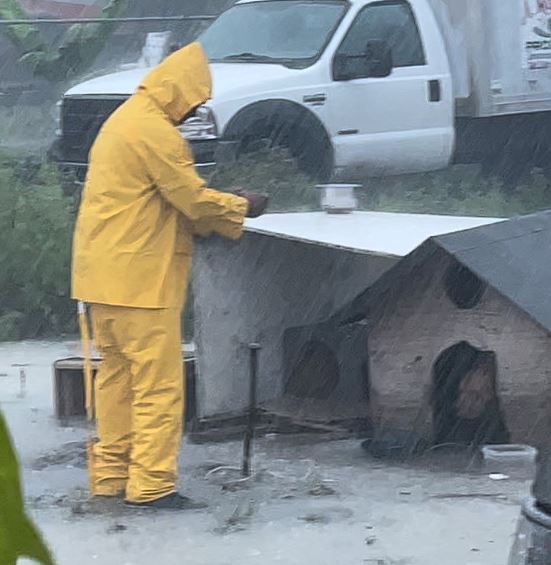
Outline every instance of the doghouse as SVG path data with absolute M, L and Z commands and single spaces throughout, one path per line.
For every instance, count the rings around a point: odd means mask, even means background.
M 365 387 L 366 338 L 362 329 L 346 327 L 333 328 L 328 321 L 403 257 L 432 235 L 451 232 L 489 223 L 491 219 L 365 212 L 337 215 L 320 212 L 272 214 L 247 223 L 245 235 L 239 243 L 213 237 L 197 244 L 194 259 L 193 284 L 195 323 L 198 419 L 204 423 L 220 421 L 242 412 L 248 401 L 248 343 L 261 343 L 258 395 L 263 410 L 324 422 L 367 416 L 368 391 Z
M 432 237 L 388 271 L 372 286 L 334 317 L 332 324 L 341 327 L 361 325 L 368 335 L 367 343 L 369 410 L 376 428 L 407 431 L 436 443 L 522 442 L 542 446 L 550 442 L 551 418 L 551 212 L 544 212 L 447 235 Z

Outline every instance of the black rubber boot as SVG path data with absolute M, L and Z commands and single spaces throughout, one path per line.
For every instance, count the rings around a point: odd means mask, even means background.
M 125 503 L 126 505 L 134 508 L 138 508 L 162 510 L 190 510 L 207 508 L 207 504 L 194 501 L 176 492 L 175 492 L 151 501 L 139 503 L 127 501 Z

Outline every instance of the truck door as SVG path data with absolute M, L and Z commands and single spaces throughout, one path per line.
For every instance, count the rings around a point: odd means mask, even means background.
M 334 143 L 336 171 L 347 174 L 356 172 L 380 175 L 433 170 L 447 166 L 452 155 L 454 136 L 453 93 L 445 46 L 435 19 L 427 3 L 422 0 L 415 1 L 416 12 L 407 0 L 386 0 L 369 3 L 359 10 L 334 55 L 329 101 L 331 134 Z M 366 45 L 384 45 L 391 56 L 388 76 L 369 76 L 365 78 L 336 77 L 335 64 L 339 57 L 361 58 L 366 52 Z

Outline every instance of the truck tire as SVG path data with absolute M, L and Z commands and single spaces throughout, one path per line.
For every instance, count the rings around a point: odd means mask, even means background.
M 230 122 L 225 130 L 223 138 L 230 141 L 237 141 L 239 144 L 237 156 L 253 152 L 267 146 L 271 148 L 287 148 L 297 163 L 298 168 L 311 178 L 321 182 L 329 180 L 333 171 L 333 151 L 330 139 L 322 123 L 315 114 L 296 103 L 284 100 L 273 100 L 254 103 L 240 111 Z

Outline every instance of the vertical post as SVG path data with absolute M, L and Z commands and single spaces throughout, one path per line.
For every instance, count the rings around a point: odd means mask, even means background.
M 261 347 L 258 343 L 253 343 L 249 344 L 250 364 L 249 398 L 248 417 L 244 438 L 243 452 L 242 477 L 249 477 L 251 473 L 251 463 L 250 465 L 252 443 L 254 436 L 254 431 L 256 422 L 257 402 L 258 353 Z
M 26 380 L 27 382 L 26 369 L 24 369 L 30 365 L 22 363 L 16 363 L 11 366 L 19 368 L 19 380 L 20 388 L 18 394 L 17 393 L 18 398 L 26 398 Z
M 24 367 L 20 367 L 20 388 L 19 397 L 23 399 L 26 395 L 26 372 Z
M 94 388 L 91 358 L 90 344 L 91 340 L 89 326 L 86 303 L 79 301 L 77 306 L 78 308 L 78 316 L 81 338 L 81 345 L 83 353 L 83 359 L 85 398 L 86 415 L 88 420 L 93 420 L 95 408 L 94 403 Z

